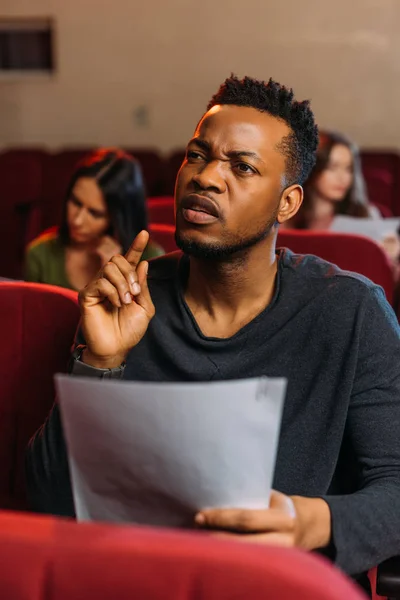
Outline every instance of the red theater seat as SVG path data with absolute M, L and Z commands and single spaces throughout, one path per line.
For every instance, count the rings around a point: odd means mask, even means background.
M 166 162 L 165 171 L 165 180 L 164 193 L 166 194 L 173 195 L 175 186 L 176 177 L 179 170 L 185 157 L 185 150 L 177 150 L 171 154 L 168 158 Z
M 295 550 L 216 540 L 205 534 L 193 534 L 134 527 L 93 524 L 82 524 L 46 517 L 0 513 L 0 598 L 7 600 L 277 600 L 362 600 L 364 597 L 349 580 L 321 558 Z
M 26 508 L 23 471 L 25 448 L 30 438 L 44 421 L 54 401 L 53 375 L 58 372 L 66 372 L 72 343 L 79 320 L 79 311 L 76 293 L 68 290 L 51 286 L 21 282 L 0 282 L 0 327 L 3 339 L 0 350 L 0 508 L 22 509 Z
M 165 251 L 167 253 L 172 252 L 178 250 L 175 241 L 175 226 L 160 224 L 149 224 L 149 231 L 151 238 L 155 240 Z
M 363 275 L 384 288 L 388 302 L 393 303 L 394 287 L 394 282 L 392 270 L 386 255 L 379 245 L 366 237 L 354 235 L 328 232 L 324 232 L 289 230 L 281 230 L 278 235 L 277 246 L 290 248 L 293 252 L 301 254 L 313 254 L 335 264 L 345 270 L 352 271 Z
M 157 197 L 155 198 L 149 198 L 147 203 L 149 218 L 150 223 L 156 223 L 170 225 L 175 226 L 174 201 L 173 197 Z
M 136 158 L 140 164 L 142 169 L 144 181 L 146 186 L 146 192 L 148 196 L 160 196 L 164 194 L 165 164 L 163 159 L 156 150 L 137 148 L 130 148 L 125 150 L 135 158 Z
M 17 278 L 21 277 L 22 266 L 25 246 L 30 241 L 39 233 L 41 226 L 41 206 L 43 166 L 46 155 L 44 151 L 34 149 L 30 150 L 15 149 L 0 154 L 0 276 L 4 277 Z
M 362 166 L 370 200 L 374 203 L 387 206 L 394 215 L 400 216 L 400 155 L 395 151 L 371 150 L 363 150 L 361 153 Z

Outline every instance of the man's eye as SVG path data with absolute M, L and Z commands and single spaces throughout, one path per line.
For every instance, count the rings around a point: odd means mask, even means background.
M 236 166 L 239 171 L 243 173 L 253 173 L 256 171 L 251 166 L 246 163 L 240 163 L 236 165 Z
M 202 158 L 202 157 L 198 152 L 190 150 L 190 151 L 187 152 L 187 159 L 194 160 L 201 160 Z

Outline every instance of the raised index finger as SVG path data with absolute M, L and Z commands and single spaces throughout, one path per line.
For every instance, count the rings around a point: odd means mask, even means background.
M 135 238 L 125 256 L 126 260 L 135 268 L 136 268 L 142 257 L 144 250 L 145 250 L 149 240 L 149 233 L 143 229 Z

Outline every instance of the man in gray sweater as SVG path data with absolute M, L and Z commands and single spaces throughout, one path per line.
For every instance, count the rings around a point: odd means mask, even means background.
M 191 138 L 176 184 L 176 240 L 182 252 L 148 262 L 139 262 L 149 234 L 141 232 L 125 257 L 116 255 L 80 294 L 83 342 L 74 353 L 71 373 L 99 377 L 151 381 L 206 381 L 257 376 L 287 377 L 288 385 L 279 445 L 273 491 L 269 510 L 204 510 L 193 518 L 199 526 L 258 543 L 287 545 L 326 552 L 346 572 L 357 575 L 400 551 L 400 340 L 398 323 L 381 289 L 362 277 L 342 270 L 317 258 L 275 249 L 278 226 L 295 215 L 303 199 L 302 185 L 313 167 L 318 135 L 308 102 L 296 102 L 291 91 L 276 83 L 231 77 L 220 87 Z M 27 457 L 27 480 L 32 504 L 37 510 L 72 516 L 74 512 L 62 426 L 57 403 L 47 421 L 31 442 Z

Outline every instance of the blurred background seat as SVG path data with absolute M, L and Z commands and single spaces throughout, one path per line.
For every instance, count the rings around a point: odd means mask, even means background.
M 168 197 L 149 198 L 147 203 L 149 218 L 150 223 L 157 223 L 175 226 L 174 201 L 173 197 Z
M 374 150 L 361 150 L 361 157 L 363 173 L 365 178 L 369 197 L 372 203 L 386 206 L 394 216 L 400 216 L 400 154 L 396 151 Z
M 3 337 L 0 354 L 0 508 L 15 509 L 27 509 L 24 480 L 24 457 L 27 444 L 30 438 L 44 421 L 52 406 L 55 397 L 53 381 L 54 374 L 58 372 L 66 372 L 72 345 L 80 316 L 76 293 L 66 289 L 45 285 L 20 282 L 0 282 L 0 327 Z
M 151 238 L 161 246 L 167 253 L 172 252 L 178 250 L 175 240 L 175 226 L 168 225 L 155 223 L 150 223 L 149 230 Z
M 185 157 L 185 149 L 178 149 L 170 154 L 166 159 L 165 176 L 164 194 L 173 196 L 174 192 L 176 177 L 179 170 Z
M 30 241 L 39 233 L 41 225 L 41 207 L 43 180 L 43 170 L 44 160 L 46 155 L 44 151 L 37 149 L 13 149 L 0 154 L 0 274 L 4 277 L 17 278 L 21 277 L 21 266 L 26 244 Z

